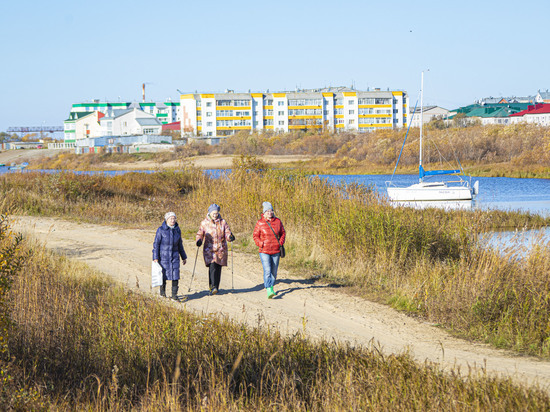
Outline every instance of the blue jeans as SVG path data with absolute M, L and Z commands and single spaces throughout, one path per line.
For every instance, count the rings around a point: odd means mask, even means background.
M 266 288 L 273 287 L 277 276 L 277 272 L 279 263 L 280 253 L 272 255 L 263 253 L 259 253 L 263 268 L 264 284 Z

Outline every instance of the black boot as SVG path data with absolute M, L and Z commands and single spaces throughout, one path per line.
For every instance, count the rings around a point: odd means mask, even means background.
M 167 281 L 163 280 L 163 284 L 160 287 L 160 296 L 162 297 L 166 297 L 166 282 Z
M 174 280 L 173 282 L 172 280 L 172 295 L 171 299 L 177 301 L 179 301 L 178 294 L 177 296 L 178 288 L 178 280 Z

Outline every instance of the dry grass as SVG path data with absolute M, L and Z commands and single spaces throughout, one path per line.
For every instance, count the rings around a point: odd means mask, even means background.
M 477 245 L 478 234 L 499 228 L 546 226 L 549 220 L 535 215 L 502 212 L 422 210 L 390 207 L 367 188 L 356 185 L 332 187 L 320 180 L 296 173 L 267 169 L 253 159 L 243 158 L 231 174 L 217 180 L 208 179 L 200 171 L 164 172 L 150 175 L 137 173 L 109 178 L 94 176 L 78 176 L 68 173 L 49 175 L 33 174 L 7 175 L 0 178 L 0 189 L 6 206 L 18 213 L 54 215 L 113 224 L 156 225 L 167 210 L 175 210 L 185 233 L 193 233 L 212 202 L 221 204 L 223 216 L 230 222 L 242 249 L 252 251 L 251 232 L 259 216 L 261 201 L 272 200 L 288 232 L 286 264 L 296 273 L 350 286 L 367 297 L 391 303 L 394 307 L 416 313 L 461 335 L 483 340 L 521 352 L 550 357 L 548 327 L 550 286 L 547 281 L 550 265 L 549 251 L 546 247 L 535 251 L 524 261 L 515 261 L 492 250 L 481 250 Z
M 499 380 L 483 376 L 444 374 L 433 364 L 417 365 L 406 355 L 383 356 L 374 348 L 359 348 L 327 342 L 313 343 L 301 336 L 283 337 L 259 323 L 257 328 L 248 328 L 217 317 L 197 317 L 162 303 L 157 299 L 133 294 L 119 288 L 81 264 L 54 256 L 38 245 L 25 244 L 30 253 L 22 270 L 23 276 L 17 276 L 10 295 L 14 323 L 9 331 L 9 357 L 3 357 L 2 364 L 10 374 L 10 382 L 0 389 L 6 409 L 20 410 L 212 410 L 435 410 L 439 411 L 484 410 L 547 410 L 550 406 L 549 396 L 537 390 L 517 387 L 507 380 Z
M 33 168 L 53 168 L 77 170 L 101 170 L 105 163 L 124 163 L 129 161 L 154 160 L 159 163 L 175 160 L 184 160 L 188 157 L 214 153 L 248 155 L 308 155 L 315 159 L 298 164 L 312 172 L 325 173 L 391 173 L 401 150 L 406 131 L 401 128 L 363 133 L 346 132 L 340 133 L 318 132 L 260 133 L 239 133 L 214 146 L 195 143 L 178 147 L 174 152 L 153 154 L 115 154 L 85 155 L 63 154 L 56 158 L 32 164 Z M 550 178 L 550 128 L 541 126 L 522 124 L 506 126 L 439 127 L 438 121 L 425 127 L 424 167 L 429 168 L 457 168 L 459 159 L 468 174 L 483 176 L 527 177 Z M 418 169 L 419 129 L 411 128 L 400 162 L 398 173 L 416 173 Z

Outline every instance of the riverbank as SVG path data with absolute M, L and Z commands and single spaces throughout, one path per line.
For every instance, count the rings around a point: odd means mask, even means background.
M 228 169 L 232 167 L 235 160 L 239 160 L 243 156 L 239 155 L 209 154 L 185 157 L 172 152 L 131 154 L 91 154 L 79 155 L 66 151 L 62 152 L 44 149 L 26 149 L 0 152 L 0 162 L 5 164 L 29 162 L 29 169 L 60 169 L 83 170 L 180 170 L 184 167 L 189 166 L 204 169 Z M 374 164 L 340 159 L 334 155 L 259 155 L 253 157 L 262 163 L 280 168 L 299 169 L 312 174 L 331 174 L 342 175 L 365 174 L 391 174 L 394 170 L 394 166 Z M 550 180 L 550 168 L 537 165 L 520 166 L 509 163 L 479 163 L 475 164 L 463 164 L 466 175 L 485 177 L 542 178 Z M 396 173 L 401 174 L 418 174 L 418 166 L 399 166 Z M 425 168 L 437 168 L 441 165 L 429 165 Z
M 541 217 L 500 212 L 422 211 L 391 207 L 363 186 L 336 187 L 287 170 L 253 169 L 245 162 L 226 179 L 217 180 L 213 196 L 211 179 L 199 170 L 166 171 L 150 174 L 129 174 L 111 177 L 68 174 L 13 174 L 0 176 L 2 207 L 23 215 L 20 230 L 37 235 L 59 253 L 71 259 L 82 258 L 102 271 L 111 272 L 124 284 L 116 305 L 101 282 L 84 283 L 82 296 L 73 297 L 78 281 L 58 289 L 40 283 L 45 272 L 41 265 L 52 261 L 46 256 L 24 270 L 26 281 L 32 271 L 38 281 L 22 282 L 20 296 L 31 299 L 31 309 L 16 309 L 20 325 L 30 325 L 19 347 L 34 369 L 52 371 L 52 366 L 86 365 L 85 376 L 73 381 L 87 390 L 78 394 L 94 392 L 82 380 L 94 374 L 103 388 L 117 381 L 133 387 L 128 377 L 171 372 L 180 362 L 187 380 L 197 376 L 197 369 L 224 382 L 231 382 L 229 392 L 234 394 L 232 380 L 235 375 L 248 388 L 269 389 L 248 384 L 262 381 L 265 372 L 289 370 L 289 374 L 272 376 L 276 382 L 310 382 L 312 366 L 339 364 L 355 375 L 331 375 L 335 380 L 308 384 L 309 391 L 336 402 L 323 404 L 350 410 L 371 393 L 394 388 L 396 352 L 409 348 L 413 356 L 429 356 L 445 368 L 453 345 L 447 343 L 459 336 L 479 342 L 460 341 L 466 346 L 450 364 L 464 360 L 462 372 L 486 363 L 507 368 L 505 374 L 518 381 L 546 385 L 540 371 L 549 366 L 550 350 L 547 333 L 550 255 L 542 248 L 522 262 L 476 247 L 476 235 L 487 228 L 537 226 L 549 223 Z M 146 313 L 160 313 L 139 298 L 135 304 L 127 289 L 147 291 L 151 237 L 167 209 L 175 211 L 182 229 L 189 260 L 182 270 L 185 280 L 179 288 L 193 287 L 187 307 L 196 306 L 199 316 L 186 323 L 173 314 L 147 317 Z M 213 298 L 206 293 L 203 263 L 194 264 L 194 233 L 212 201 L 219 203 L 237 239 L 233 244 L 235 292 L 230 291 L 229 267 L 224 269 L 223 293 Z M 268 300 L 262 287 L 261 268 L 251 234 L 264 198 L 272 201 L 287 230 L 287 256 L 281 263 L 277 299 Z M 363 366 L 365 357 L 356 350 L 367 341 L 374 343 L 372 350 L 382 355 L 367 367 L 366 386 L 344 386 L 360 396 L 340 405 L 338 392 L 321 390 L 359 379 L 354 361 L 358 358 Z M 278 338 L 261 346 L 242 346 L 251 341 L 249 330 L 226 322 L 219 330 L 210 322 L 202 335 L 196 331 L 212 318 L 211 309 Z M 538 356 L 527 370 L 515 363 L 527 358 L 507 355 L 495 360 L 485 352 L 476 352 L 480 341 L 519 353 Z M 323 344 L 306 351 L 300 333 L 310 334 L 313 339 L 342 338 L 346 357 L 323 351 Z M 466 393 L 482 393 L 485 400 L 512 393 L 490 378 L 501 390 L 476 383 Z M 434 370 L 429 366 L 412 374 L 425 377 L 418 382 L 423 399 L 439 393 L 425 386 L 435 378 L 424 374 Z M 415 315 L 409 319 L 422 329 L 400 336 L 402 345 L 394 346 L 400 331 L 407 331 L 407 321 L 395 309 Z M 40 300 L 56 301 L 43 291 L 72 299 L 52 312 L 49 305 L 40 305 Z M 198 358 L 193 355 L 209 341 L 218 349 Z M 169 343 L 190 340 L 195 344 L 185 347 L 173 346 L 167 355 L 165 338 Z M 64 320 L 40 328 L 51 313 Z M 412 389 L 409 374 L 398 391 L 410 393 Z M 192 394 L 213 396 L 209 388 L 191 388 Z M 391 371 L 381 383 L 375 364 Z M 442 329 L 449 331 L 429 342 L 421 340 Z M 66 372 L 77 373 L 60 368 L 59 387 L 64 387 Z M 316 409 L 306 398 L 301 405 L 293 409 Z M 152 354 L 151 339 L 162 341 Z M 154 384 L 147 379 L 136 388 Z M 79 304 L 77 314 L 67 308 Z M 514 403 L 524 405 L 523 400 L 514 396 Z M 65 353 L 76 356 L 66 363 Z M 74 263 L 65 273 L 74 274 Z M 384 323 L 396 314 L 395 323 Z M 43 352 L 44 339 L 51 344 Z M 239 370 L 240 357 L 246 366 Z M 47 334 L 55 330 L 56 340 Z M 321 358 L 310 355 L 323 352 Z

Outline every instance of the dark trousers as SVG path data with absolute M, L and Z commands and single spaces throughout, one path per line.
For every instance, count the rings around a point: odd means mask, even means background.
M 213 262 L 208 266 L 209 268 L 209 285 L 210 289 L 214 288 L 219 289 L 219 286 L 221 278 L 221 274 L 222 266 L 214 262 Z
M 172 280 L 172 297 L 177 297 L 178 287 L 179 280 Z M 160 287 L 160 295 L 162 296 L 166 296 L 166 286 L 167 280 L 165 279 L 163 279 L 163 283 Z

